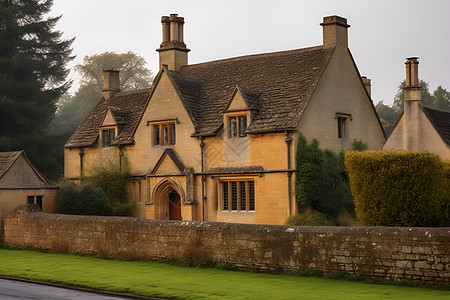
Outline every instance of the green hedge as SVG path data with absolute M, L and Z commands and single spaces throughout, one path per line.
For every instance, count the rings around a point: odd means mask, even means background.
M 347 172 L 345 168 L 343 155 L 339 155 L 329 150 L 323 150 L 319 148 L 319 142 L 315 139 L 309 144 L 304 136 L 300 134 L 298 138 L 296 157 L 296 166 L 297 170 L 295 186 L 295 193 L 300 213 L 305 212 L 308 208 L 324 214 L 328 217 L 333 218 L 337 217 L 342 210 L 353 211 L 352 197 L 347 177 Z
M 378 151 L 366 151 L 362 152 L 347 152 L 345 164 L 349 173 L 350 186 L 354 199 L 356 214 L 362 225 L 371 226 L 438 226 L 443 224 L 442 212 L 445 201 L 444 196 L 446 188 L 444 182 L 443 164 L 437 154 L 408 152 Z
M 105 193 L 99 188 L 95 189 L 88 185 L 79 186 L 71 185 L 66 185 L 61 187 L 60 187 L 58 195 L 58 213 L 64 214 L 83 215 L 112 215 L 112 208 L 108 201 Z

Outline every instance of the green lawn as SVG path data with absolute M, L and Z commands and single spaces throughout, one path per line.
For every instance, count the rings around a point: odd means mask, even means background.
M 421 288 L 371 284 L 341 280 L 256 273 L 250 273 L 212 269 L 183 268 L 162 263 L 152 262 L 111 260 L 63 254 L 51 254 L 34 251 L 0 249 L 0 275 L 25 278 L 43 281 L 69 284 L 103 290 L 132 293 L 158 297 L 170 297 L 184 299 L 263 299 L 376 299 L 450 299 L 450 291 Z

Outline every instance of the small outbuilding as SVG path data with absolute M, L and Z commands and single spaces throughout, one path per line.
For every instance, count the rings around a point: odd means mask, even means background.
M 29 204 L 38 204 L 43 212 L 47 212 L 52 213 L 56 212 L 58 188 L 52 185 L 45 177 L 30 161 L 23 150 L 22 151 L 4 152 L 0 152 L 0 216 L 22 205 Z

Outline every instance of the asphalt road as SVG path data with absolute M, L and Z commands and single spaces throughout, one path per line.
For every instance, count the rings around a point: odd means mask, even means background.
M 0 300 L 10 300 L 27 299 L 38 300 L 42 299 L 49 300 L 74 299 L 79 300 L 106 300 L 129 299 L 131 298 L 106 295 L 82 291 L 59 287 L 38 284 L 20 281 L 5 279 L 0 279 Z

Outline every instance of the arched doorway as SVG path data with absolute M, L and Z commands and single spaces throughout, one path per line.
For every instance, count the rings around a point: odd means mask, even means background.
M 182 220 L 181 209 L 184 197 L 184 192 L 182 188 L 179 183 L 174 180 L 170 178 L 165 178 L 158 183 L 155 187 L 152 194 L 152 198 L 154 199 L 155 207 L 155 219 L 169 220 Z
M 181 220 L 181 198 L 179 194 L 174 190 L 173 189 L 170 193 L 168 198 L 169 202 L 169 219 L 172 220 Z

